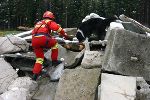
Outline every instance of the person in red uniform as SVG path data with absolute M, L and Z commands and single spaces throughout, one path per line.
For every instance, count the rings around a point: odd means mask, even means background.
M 52 31 L 56 31 L 59 35 L 60 36 L 65 37 L 63 38 L 67 39 L 69 38 L 67 34 L 64 31 L 54 20 L 55 18 L 53 13 L 49 11 L 46 11 L 43 15 L 43 20 L 40 21 L 36 23 L 32 32 L 32 47 L 36 56 L 36 60 L 33 70 L 32 69 L 33 75 L 33 80 L 36 80 L 42 69 L 42 65 L 44 61 L 44 53 L 43 49 L 46 48 L 51 48 L 51 53 L 52 65 L 55 66 L 61 63 L 57 60 L 58 54 L 58 44 L 56 39 L 52 37 L 51 32 Z

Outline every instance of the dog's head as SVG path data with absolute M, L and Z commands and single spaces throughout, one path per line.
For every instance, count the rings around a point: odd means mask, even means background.
M 83 32 L 81 31 L 83 30 L 78 29 L 76 35 L 76 36 L 79 41 L 80 42 L 84 42 L 86 38 Z

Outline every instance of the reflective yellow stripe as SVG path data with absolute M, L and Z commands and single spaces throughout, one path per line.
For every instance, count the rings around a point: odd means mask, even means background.
M 36 58 L 36 63 L 43 64 L 44 60 L 43 58 Z
M 33 36 L 36 37 L 41 37 L 45 35 L 41 35 L 39 36 Z
M 46 24 L 51 21 L 53 20 L 45 20 L 45 22 Z
M 54 49 L 58 49 L 58 43 L 57 43 L 51 48 Z
M 35 25 L 35 28 L 37 28 L 41 26 L 42 25 Z
M 46 25 L 43 24 L 41 27 L 44 28 Z
M 46 26 L 43 24 L 41 25 L 36 25 L 35 28 L 37 28 L 42 27 L 42 28 Z
M 61 27 L 57 30 L 58 34 L 62 29 Z

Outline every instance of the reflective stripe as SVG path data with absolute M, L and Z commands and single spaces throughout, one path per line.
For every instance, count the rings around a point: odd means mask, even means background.
M 35 25 L 35 28 L 37 28 L 41 26 L 42 25 Z
M 48 19 L 46 21 L 45 19 L 46 26 L 47 25 L 48 30 L 49 28 L 49 34 L 53 32 L 51 32 L 52 30 L 50 32 L 49 26 L 47 24 L 48 22 L 53 21 Z
M 44 28 L 46 25 L 42 24 L 40 25 L 36 25 L 35 28 L 39 28 L 40 27 Z
M 61 27 L 57 30 L 58 34 L 62 29 Z
M 46 24 L 51 21 L 53 20 L 45 20 L 45 22 Z
M 36 58 L 36 63 L 43 64 L 44 60 L 43 58 Z
M 58 49 L 58 43 L 57 43 L 51 48 L 54 49 Z
M 33 36 L 36 37 L 41 37 L 46 35 L 40 35 L 38 36 Z
M 44 28 L 46 25 L 43 24 L 41 27 Z

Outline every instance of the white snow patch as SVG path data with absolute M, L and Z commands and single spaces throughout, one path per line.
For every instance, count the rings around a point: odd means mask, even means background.
M 124 29 L 123 25 L 121 23 L 111 22 L 110 25 L 110 30 L 115 29 L 113 28 L 117 28 Z

